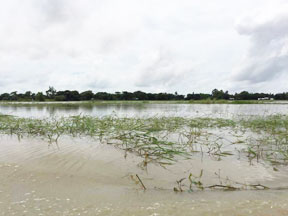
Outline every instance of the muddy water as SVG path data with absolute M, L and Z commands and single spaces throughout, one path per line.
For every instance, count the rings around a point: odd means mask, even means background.
M 288 112 L 288 104 L 243 104 L 239 105 L 235 104 L 165 104 L 143 103 L 136 104 L 120 103 L 116 104 L 98 103 L 74 103 L 65 102 L 55 105 L 52 103 L 33 104 L 29 103 L 7 104 L 0 104 L 0 113 L 10 115 L 15 115 L 21 117 L 32 117 L 40 118 L 54 116 L 62 116 L 77 115 L 81 114 L 102 117 L 100 116 L 112 115 L 116 115 L 120 117 L 126 116 L 130 117 L 167 116 L 196 117 L 210 117 L 229 118 L 258 115 L 287 114 Z
M 288 215 L 288 191 L 275 189 L 260 191 L 251 190 L 243 191 L 232 191 L 228 192 L 211 190 L 177 193 L 172 190 L 177 185 L 176 181 L 192 173 L 196 175 L 203 169 L 203 183 L 208 185 L 217 183 L 218 180 L 214 173 L 221 169 L 221 176 L 228 176 L 234 180 L 249 183 L 258 182 L 272 187 L 287 186 L 288 178 L 288 171 L 286 167 L 279 167 L 277 172 L 269 165 L 265 163 L 256 163 L 252 164 L 245 158 L 232 157 L 219 160 L 206 156 L 202 157 L 198 155 L 188 160 L 180 160 L 177 164 L 165 168 L 150 163 L 146 171 L 137 166 L 142 160 L 138 157 L 129 153 L 125 159 L 123 151 L 108 145 L 100 144 L 94 140 L 86 138 L 76 138 L 64 137 L 60 140 L 58 145 L 49 145 L 46 141 L 36 138 L 26 138 L 19 140 L 15 136 L 2 135 L 0 141 L 0 215 L 128 215 L 198 215 L 257 215 L 261 216 L 280 215 Z M 135 173 L 141 178 L 147 190 L 143 191 L 142 187 L 135 179 Z
M 219 158 L 200 154 L 196 154 L 190 159 L 185 160 L 181 158 L 173 165 L 164 168 L 156 164 L 148 164 L 147 169 L 142 170 L 139 164 L 144 160 L 135 155 L 128 154 L 126 158 L 124 152 L 110 145 L 101 144 L 90 138 L 81 138 L 61 137 L 58 144 L 50 144 L 39 138 L 24 138 L 20 140 L 15 136 L 1 135 L 0 140 L 0 215 L 118 215 L 149 215 L 153 216 L 164 215 L 219 215 L 228 216 L 235 215 L 239 216 L 254 215 L 258 216 L 283 215 L 288 215 L 288 168 L 284 165 L 274 167 L 269 163 L 264 161 L 248 160 L 245 155 L 237 154 L 234 145 L 227 145 L 222 150 L 235 152 L 232 156 Z M 227 104 L 217 105 L 173 104 L 144 104 L 138 105 L 124 104 L 76 105 L 66 104 L 54 106 L 33 106 L 0 105 L 0 113 L 26 117 L 40 118 L 54 116 L 66 116 L 80 114 L 86 114 L 94 116 L 102 116 L 114 114 L 118 116 L 164 116 L 214 117 L 231 118 L 255 115 L 288 114 L 288 105 L 278 104 L 231 105 Z M 266 190 L 245 190 L 237 191 L 209 190 L 201 191 L 194 188 L 193 192 L 188 192 L 189 186 L 188 177 L 190 173 L 197 176 L 204 169 L 201 181 L 205 186 L 219 184 L 218 174 L 232 181 L 248 184 L 262 184 L 272 189 Z M 174 192 L 173 188 L 178 186 L 176 182 L 185 177 L 182 186 L 185 192 Z M 217 135 L 230 139 L 230 131 L 214 131 Z M 137 179 L 136 173 L 141 179 L 147 189 L 145 192 Z M 241 150 L 240 144 L 236 147 Z

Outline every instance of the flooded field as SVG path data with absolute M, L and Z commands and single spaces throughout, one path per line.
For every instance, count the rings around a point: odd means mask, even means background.
M 235 105 L 157 104 L 132 105 L 128 104 L 96 105 L 86 109 L 79 104 L 75 107 L 67 105 L 61 106 L 30 106 L 8 105 L 0 106 L 0 113 L 5 115 L 0 116 L 0 215 L 175 215 L 260 215 L 288 215 L 288 116 L 287 118 L 288 105 L 278 104 Z
M 21 117 L 28 117 L 39 118 L 55 116 L 61 116 L 80 115 L 80 114 L 100 117 L 110 115 L 116 115 L 120 117 L 138 117 L 169 116 L 192 117 L 208 117 L 231 118 L 239 116 L 246 116 L 284 114 L 288 114 L 288 104 L 284 102 L 279 103 L 257 104 L 190 104 L 156 103 L 140 102 L 131 103 L 127 102 L 119 103 L 105 103 L 74 102 L 40 103 L 23 103 L 0 103 L 0 113 L 8 115 L 15 115 Z

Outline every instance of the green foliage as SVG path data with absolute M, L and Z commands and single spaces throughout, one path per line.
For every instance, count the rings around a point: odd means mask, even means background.
M 46 91 L 46 95 L 48 99 L 55 99 L 56 94 L 57 92 L 55 88 L 50 86 L 49 85 L 49 89 Z
M 38 92 L 35 97 L 35 100 L 38 101 L 45 101 L 45 98 L 42 92 Z
M 227 99 L 225 100 L 229 99 L 230 96 L 229 95 L 228 91 L 224 92 L 225 91 L 221 90 L 214 89 L 212 92 L 212 98 L 215 99 L 219 100 L 220 99 Z
M 214 89 L 211 94 L 199 93 L 195 93 L 184 95 L 178 94 L 176 91 L 174 94 L 170 93 L 160 92 L 162 93 L 147 93 L 140 91 L 130 92 L 126 91 L 113 93 L 101 92 L 94 93 L 90 90 L 79 93 L 77 90 L 72 91 L 68 90 L 62 91 L 58 91 L 53 87 L 49 85 L 49 89 L 46 91 L 46 95 L 40 96 L 39 93 L 35 94 L 30 91 L 28 91 L 23 94 L 15 91 L 10 93 L 4 93 L 0 95 L 0 100 L 11 101 L 29 101 L 33 100 L 42 101 L 46 99 L 50 100 L 61 101 L 74 101 L 97 100 L 107 100 L 136 101 L 140 100 L 144 101 L 148 100 L 153 101 L 183 101 L 185 100 L 190 101 L 193 103 L 233 103 L 241 103 L 240 100 L 245 101 L 254 100 L 254 102 L 260 98 L 273 98 L 279 100 L 288 100 L 288 93 L 269 94 L 263 93 L 250 93 L 246 91 L 242 91 L 241 93 L 230 94 L 226 91 Z M 233 101 L 229 101 L 229 99 L 233 99 Z
M 85 91 L 80 94 L 80 100 L 89 100 L 93 99 L 94 94 L 93 93 L 93 92 L 89 90 L 90 91 Z

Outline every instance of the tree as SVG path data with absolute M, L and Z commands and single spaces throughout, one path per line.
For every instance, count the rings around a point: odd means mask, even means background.
M 54 99 L 56 95 L 56 91 L 57 92 L 55 88 L 51 86 L 49 86 L 49 88 L 46 92 L 46 94 L 47 98 L 52 99 Z
M 26 91 L 24 95 L 24 98 L 27 99 L 32 99 L 32 92 L 30 91 Z
M 38 101 L 45 101 L 45 98 L 42 92 L 38 92 L 35 97 L 35 100 Z
M 10 100 L 17 100 L 18 99 L 17 95 L 17 91 L 13 91 L 15 92 L 11 92 L 10 95 Z
M 94 95 L 92 91 L 90 89 L 89 91 L 85 91 L 80 94 L 80 100 L 91 100 L 92 99 Z
M 215 99 L 219 100 L 220 99 L 227 99 L 225 100 L 229 99 L 230 96 L 227 90 L 225 93 L 223 90 L 214 89 L 212 92 L 212 98 Z
M 244 91 L 240 92 L 242 93 L 236 94 L 235 95 L 236 99 L 241 100 L 248 100 L 253 99 L 249 93 L 250 92 Z
M 136 91 L 132 94 L 134 94 L 135 99 L 142 100 L 147 100 L 148 98 L 146 93 L 141 91 Z
M 6 93 L 1 94 L 1 98 L 0 96 L 1 100 L 10 100 L 10 94 Z

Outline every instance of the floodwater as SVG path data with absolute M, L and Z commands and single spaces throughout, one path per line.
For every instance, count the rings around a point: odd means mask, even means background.
M 0 135 L 0 215 L 54 215 L 114 215 L 137 216 L 192 215 L 244 216 L 248 215 L 259 216 L 288 216 L 288 168 L 284 165 L 274 166 L 264 161 L 248 160 L 245 155 L 237 154 L 225 157 L 219 158 L 199 153 L 189 159 L 179 158 L 178 162 L 164 168 L 156 164 L 148 164 L 147 169 L 142 169 L 139 165 L 143 159 L 133 154 L 126 154 L 121 150 L 88 137 L 60 137 L 58 144 L 50 144 L 46 141 L 38 137 L 19 138 L 16 136 Z M 84 107 L 54 107 L 51 113 L 52 106 L 0 106 L 0 113 L 26 117 L 42 117 L 82 114 L 98 116 L 113 114 L 126 116 L 169 115 L 178 116 L 233 117 L 249 115 L 286 114 L 288 110 L 287 105 L 234 105 L 146 104 L 142 106 L 124 105 L 105 105 L 94 105 L 88 109 Z M 266 190 L 240 190 L 235 191 L 213 190 L 208 189 L 203 191 L 199 190 L 188 191 L 189 184 L 188 177 L 190 173 L 196 176 L 203 170 L 201 181 L 205 186 L 219 184 L 218 174 L 233 181 L 248 184 L 262 184 L 272 189 Z M 173 189 L 181 178 L 187 178 L 181 183 L 185 192 L 175 192 Z M 223 129 L 217 134 L 230 139 L 230 132 Z M 147 189 L 145 191 L 137 179 L 136 173 Z M 225 150 L 234 151 L 235 146 L 227 146 Z M 244 144 L 240 143 L 237 145 L 238 151 Z
M 21 117 L 27 117 L 42 118 L 54 116 L 63 116 L 78 115 L 80 114 L 100 117 L 110 115 L 116 115 L 119 117 L 137 117 L 170 116 L 193 117 L 233 118 L 240 116 L 246 116 L 284 114 L 288 114 L 288 104 L 276 104 L 278 103 L 268 104 L 173 104 L 165 103 L 161 104 L 153 103 L 91 103 L 64 102 L 55 104 L 51 103 L 4 103 L 0 104 L 0 113 L 8 115 L 15 115 Z
M 176 180 L 185 177 L 191 172 L 197 174 L 202 169 L 204 170 L 203 181 L 208 184 L 217 181 L 213 172 L 221 168 L 224 176 L 228 174 L 237 181 L 258 182 L 268 185 L 286 185 L 288 177 L 284 167 L 282 171 L 276 172 L 264 164 L 256 164 L 251 167 L 246 160 L 237 160 L 233 161 L 223 160 L 216 162 L 208 158 L 201 159 L 197 157 L 188 161 L 184 160 L 165 169 L 156 165 L 151 164 L 146 171 L 141 169 L 136 165 L 141 161 L 137 156 L 129 155 L 124 159 L 124 153 L 108 145 L 102 145 L 90 139 L 64 137 L 59 143 L 59 146 L 53 145 L 48 146 L 46 141 L 35 138 L 31 139 L 27 138 L 20 140 L 13 136 L 2 135 L 0 141 L 0 182 L 0 215 L 128 215 L 221 215 L 225 216 L 238 215 L 288 215 L 288 194 L 286 190 L 271 190 L 259 191 L 255 190 L 223 192 L 213 190 L 177 193 L 172 190 L 176 184 Z M 146 191 L 131 178 L 136 174 L 141 178 L 147 189 Z

